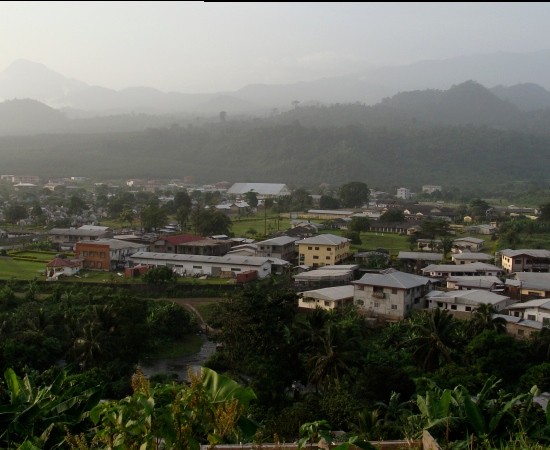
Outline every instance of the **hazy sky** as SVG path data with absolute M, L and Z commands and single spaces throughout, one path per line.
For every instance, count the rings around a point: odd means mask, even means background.
M 118 89 L 130 86 L 151 86 L 163 91 L 206 92 L 237 89 L 251 83 L 289 83 L 358 72 L 372 67 L 405 64 L 424 59 L 440 59 L 495 51 L 526 52 L 550 48 L 550 3 L 469 3 L 441 4 L 423 3 L 305 4 L 285 3 L 269 4 L 157 2 L 5 2 L 0 2 L 0 71 L 19 57 L 39 62 L 64 75 L 95 85 Z

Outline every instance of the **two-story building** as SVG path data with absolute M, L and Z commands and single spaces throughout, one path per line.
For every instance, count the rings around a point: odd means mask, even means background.
M 126 266 L 129 261 L 130 256 L 137 252 L 143 252 L 148 250 L 149 246 L 145 244 L 141 244 L 113 239 L 104 239 L 91 242 L 78 242 L 76 245 L 76 257 L 82 259 L 84 269 L 99 270 L 108 270 L 115 269 L 121 266 Z
M 178 253 L 178 246 L 191 242 L 201 241 L 205 239 L 203 237 L 191 234 L 179 234 L 181 235 L 163 236 L 151 242 L 150 247 L 152 252 L 163 253 Z
M 509 305 L 513 303 L 509 297 L 493 293 L 486 290 L 452 290 L 447 292 L 439 291 L 433 291 L 426 295 L 427 308 L 439 308 L 448 310 L 459 318 L 464 317 L 469 317 L 473 311 L 483 304 L 490 304 L 498 311 L 502 311 Z
M 495 258 L 485 253 L 467 252 L 462 253 L 456 253 L 451 255 L 451 258 L 454 263 L 458 265 L 461 264 L 469 264 L 477 262 L 488 263 Z
M 425 295 L 432 290 L 434 284 L 437 280 L 425 277 L 397 271 L 393 269 L 389 269 L 379 274 L 367 273 L 360 280 L 352 282 L 354 286 L 354 303 L 362 310 L 384 321 L 400 320 L 408 316 L 412 311 L 413 307 L 423 308 L 422 300 Z
M 295 243 L 300 239 L 294 237 L 284 236 L 277 237 L 256 243 L 256 256 L 267 257 L 273 257 L 289 261 L 296 257 L 296 247 Z
M 497 276 L 504 271 L 500 268 L 490 264 L 482 263 L 469 263 L 471 264 L 452 265 L 448 264 L 430 265 L 422 269 L 422 273 L 426 276 L 441 278 L 444 278 L 460 276 Z
M 453 240 L 453 244 L 455 252 L 477 252 L 483 249 L 485 245 L 485 240 L 477 238 L 469 237 L 464 237 L 462 238 L 458 238 Z
M 330 265 L 341 264 L 341 262 L 349 257 L 350 245 L 350 240 L 342 237 L 330 234 L 324 234 L 297 241 L 294 244 L 298 247 L 299 259 L 299 264 L 316 268 L 325 265 Z
M 509 315 L 512 316 L 539 322 L 546 326 L 550 326 L 550 298 L 544 298 L 531 300 L 521 303 L 517 303 L 508 307 Z
M 100 239 L 113 238 L 113 231 L 110 227 L 88 225 L 84 225 L 78 228 L 54 228 L 49 231 L 48 232 L 49 237 L 54 244 L 72 244 L 79 242 L 94 241 Z
M 298 305 L 300 308 L 311 309 L 319 308 L 327 310 L 339 309 L 353 303 L 354 297 L 354 287 L 351 285 L 347 285 L 343 286 L 338 286 L 306 291 L 300 294 Z
M 502 267 L 507 273 L 520 272 L 549 272 L 550 268 L 550 250 L 534 249 L 524 249 L 516 250 L 506 249 L 499 252 L 502 259 Z

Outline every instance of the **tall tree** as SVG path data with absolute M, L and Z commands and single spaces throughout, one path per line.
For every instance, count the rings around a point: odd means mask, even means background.
M 360 207 L 368 203 L 368 200 L 370 192 L 366 183 L 360 182 L 352 182 L 343 185 L 340 189 L 339 194 L 343 207 L 350 208 L 355 208 Z

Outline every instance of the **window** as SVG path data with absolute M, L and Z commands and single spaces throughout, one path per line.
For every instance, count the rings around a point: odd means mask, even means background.
M 90 251 L 89 254 L 90 258 L 91 257 L 95 256 L 94 252 L 92 251 Z
M 392 289 L 392 294 L 395 295 L 399 292 L 398 291 L 397 289 Z
M 363 306 L 364 305 L 364 301 L 362 300 L 357 300 L 356 299 L 355 304 L 359 306 Z
M 522 263 L 521 259 L 516 259 L 515 262 L 515 264 L 521 264 Z
M 379 302 L 375 302 L 374 305 L 375 309 L 376 308 L 380 307 L 380 303 Z
M 527 259 L 526 262 L 526 264 L 531 264 L 534 262 L 530 259 Z
M 331 259 L 330 256 L 326 256 L 326 260 L 330 260 Z
M 308 250 L 312 250 L 314 248 L 312 247 L 308 247 Z
M 305 256 L 305 254 L 300 254 L 300 258 L 304 258 Z
M 315 250 L 319 250 L 320 248 L 319 247 L 315 247 Z
M 457 305 L 451 305 L 451 310 L 457 310 Z
M 398 310 L 397 305 L 391 305 L 391 309 L 393 310 L 397 310 L 397 308 Z
M 100 252 L 100 257 L 103 258 L 105 257 L 105 252 Z
M 320 256 L 317 255 L 313 256 L 313 259 L 319 259 L 319 257 Z
M 465 308 L 466 313 L 467 312 L 471 312 L 472 308 L 473 307 L 467 306 Z
M 100 269 L 102 268 L 102 263 L 100 262 L 97 263 L 97 268 Z
M 88 256 L 88 252 L 87 251 L 84 251 L 82 252 L 83 256 L 86 256 L 84 257 Z
M 202 266 L 193 266 L 193 269 L 202 269 Z
M 231 271 L 235 272 L 240 271 L 242 270 L 239 268 L 231 268 Z
M 419 298 L 415 298 L 414 301 L 415 304 L 417 304 L 421 301 L 420 300 Z
M 326 250 L 328 251 L 331 251 L 331 248 L 329 247 L 328 246 Z
M 94 268 L 94 263 L 95 262 L 91 261 L 89 263 L 89 268 Z
M 437 306 L 440 308 L 444 307 L 443 306 L 443 303 L 441 302 L 437 302 Z
M 329 301 L 324 301 L 324 306 L 329 307 L 331 306 L 331 302 Z
M 373 286 L 373 292 L 378 293 L 382 293 L 384 292 L 384 288 L 382 287 L 375 286 L 374 288 Z
M 527 318 L 529 319 L 527 320 L 531 320 L 535 321 L 536 320 L 536 316 L 534 315 L 528 314 Z
M 524 330 L 520 329 L 519 329 L 517 333 L 518 335 L 523 336 L 524 334 Z
M 364 291 L 364 286 L 360 285 L 356 287 L 358 288 L 357 289 L 361 291 Z

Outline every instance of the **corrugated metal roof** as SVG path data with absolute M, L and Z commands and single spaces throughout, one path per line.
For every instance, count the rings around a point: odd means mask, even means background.
M 330 234 L 323 234 L 314 237 L 308 238 L 298 241 L 296 241 L 296 245 L 306 244 L 319 245 L 340 245 L 344 243 L 349 241 L 349 239 L 334 235 Z
M 211 263 L 230 264 L 249 265 L 260 266 L 268 262 L 278 265 L 289 265 L 289 262 L 281 259 L 268 257 L 259 257 L 235 255 L 217 256 L 207 256 L 197 255 L 177 254 L 146 252 L 138 252 L 131 256 L 131 259 L 144 259 L 164 261 L 179 261 L 198 262 Z
M 230 194 L 242 195 L 252 191 L 260 195 L 281 195 L 282 190 L 289 191 L 285 184 L 259 183 L 234 183 L 227 191 L 227 193 Z M 290 192 L 286 193 L 284 194 L 290 194 Z
M 410 259 L 430 261 L 443 261 L 443 255 L 438 253 L 418 252 L 408 252 L 400 251 L 398 255 L 398 259 Z
M 431 282 L 438 281 L 425 277 L 398 271 L 393 271 L 385 274 L 365 274 L 360 280 L 353 282 L 353 284 L 388 287 L 390 288 L 407 289 L 425 285 Z
M 438 299 L 445 300 L 454 300 L 455 303 L 462 304 L 496 304 L 504 300 L 509 299 L 509 297 L 504 296 L 492 293 L 485 290 L 452 290 L 447 292 L 437 291 L 432 291 L 427 294 L 425 298 L 437 301 Z
M 304 298 L 312 298 L 324 300 L 340 300 L 348 298 L 352 298 L 354 295 L 354 286 L 350 285 L 345 286 L 331 287 L 314 290 L 306 291 L 302 293 Z
M 501 254 L 508 257 L 513 257 L 523 255 L 530 256 L 536 258 L 550 258 L 550 251 L 541 249 L 520 249 L 518 250 L 507 249 L 499 251 Z

